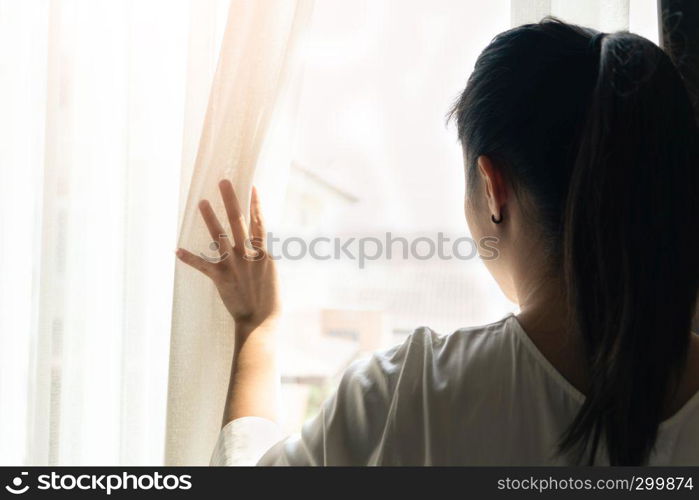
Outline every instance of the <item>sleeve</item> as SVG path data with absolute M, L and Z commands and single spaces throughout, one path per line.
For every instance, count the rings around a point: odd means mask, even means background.
M 259 417 L 243 417 L 234 420 L 225 425 L 221 430 L 210 461 L 210 466 L 248 466 L 255 465 L 263 454 L 275 443 L 280 440 L 282 436 L 277 424 L 267 419 Z
M 379 462 L 382 450 L 389 435 L 388 428 L 393 417 L 395 395 L 404 371 L 411 337 L 404 344 L 383 352 L 376 353 L 367 359 L 356 361 L 346 370 L 336 391 L 322 406 L 318 415 L 304 425 L 301 433 L 278 443 L 265 453 L 258 464 L 263 466 L 282 465 L 300 466 L 319 465 L 374 465 Z

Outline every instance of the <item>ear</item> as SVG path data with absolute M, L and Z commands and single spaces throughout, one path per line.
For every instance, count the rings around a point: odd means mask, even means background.
M 508 191 L 504 176 L 501 169 L 488 156 L 482 155 L 477 158 L 477 163 L 485 191 L 486 198 L 491 215 L 497 219 L 501 218 L 504 205 L 507 203 Z

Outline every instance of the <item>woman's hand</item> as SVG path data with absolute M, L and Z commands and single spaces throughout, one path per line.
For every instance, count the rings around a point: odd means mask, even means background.
M 239 340 L 245 340 L 253 330 L 273 326 L 279 313 L 279 302 L 277 278 L 273 259 L 266 253 L 265 242 L 265 230 L 256 190 L 253 187 L 250 209 L 250 225 L 248 231 L 236 194 L 230 181 L 222 180 L 219 185 L 231 230 L 232 239 L 224 230 L 208 200 L 202 200 L 199 204 L 199 208 L 211 236 L 218 245 L 219 258 L 211 259 L 196 255 L 182 248 L 177 250 L 177 255 L 180 260 L 200 271 L 211 279 L 217 288 L 222 300 L 236 324 L 236 335 Z
M 265 231 L 256 191 L 253 187 L 250 211 L 250 228 L 246 228 L 238 200 L 230 181 L 225 180 L 218 183 L 231 229 L 232 239 L 227 235 L 208 201 L 203 199 L 198 206 L 211 236 L 218 245 L 219 258 L 215 260 L 198 256 L 184 249 L 177 249 L 177 256 L 184 262 L 212 279 L 226 307 L 235 321 L 235 341 L 229 386 L 223 414 L 223 425 L 234 419 L 246 416 L 255 416 L 276 420 L 278 413 L 278 401 L 279 379 L 277 365 L 275 336 L 270 334 L 275 331 L 279 307 L 278 287 L 274 262 L 265 250 Z

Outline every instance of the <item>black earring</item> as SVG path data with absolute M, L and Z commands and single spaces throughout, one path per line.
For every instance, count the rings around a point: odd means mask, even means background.
M 492 222 L 496 224 L 500 224 L 502 222 L 503 218 L 502 214 L 501 213 L 499 219 L 496 219 L 494 215 L 492 214 L 491 213 L 491 218 Z

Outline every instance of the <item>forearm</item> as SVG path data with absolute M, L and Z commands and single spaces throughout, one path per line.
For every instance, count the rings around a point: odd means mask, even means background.
M 222 426 L 239 417 L 252 416 L 262 417 L 274 421 L 278 420 L 278 407 L 280 382 L 277 358 L 276 325 L 270 324 L 252 328 L 236 325 L 236 344 L 233 357 L 228 392 L 225 405 Z

